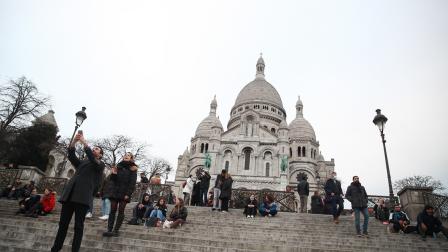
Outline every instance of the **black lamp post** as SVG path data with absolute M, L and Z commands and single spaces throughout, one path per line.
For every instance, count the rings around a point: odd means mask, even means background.
M 389 189 L 390 202 L 396 203 L 394 201 L 394 196 L 393 192 L 391 179 L 389 166 L 386 148 L 385 144 L 386 142 L 384 132 L 384 128 L 386 123 L 388 119 L 382 114 L 380 109 L 375 110 L 377 114 L 374 118 L 373 122 L 379 129 L 382 140 L 385 158 L 387 174 Z
M 77 112 L 75 115 L 76 116 L 75 123 L 75 129 L 70 140 L 69 145 L 71 144 L 78 129 L 82 124 L 87 117 L 86 112 L 85 114 L 86 107 L 82 107 L 82 110 Z M 67 156 L 68 152 L 64 157 L 63 164 L 57 171 L 58 174 L 65 170 Z M 57 175 L 56 173 L 55 175 Z

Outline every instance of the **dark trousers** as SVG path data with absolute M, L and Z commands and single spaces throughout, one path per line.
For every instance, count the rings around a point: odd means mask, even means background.
M 208 189 L 202 189 L 200 190 L 201 206 L 207 206 L 207 197 Z
M 249 215 L 255 216 L 257 211 L 257 208 L 255 207 L 250 207 L 246 206 L 245 212 L 247 217 Z
M 123 222 L 124 218 L 124 212 L 127 202 L 123 200 L 119 201 L 118 201 L 114 199 L 110 199 L 111 203 L 111 209 L 108 221 L 108 231 L 110 232 L 114 230 L 117 231 L 119 230 Z M 115 218 L 117 210 L 118 208 L 118 214 L 116 222 L 115 223 Z
M 62 204 L 58 231 L 53 245 L 51 249 L 52 252 L 60 251 L 62 248 L 73 213 L 75 214 L 74 235 L 72 245 L 72 251 L 75 252 L 79 251 L 81 245 L 83 234 L 85 216 L 88 210 L 88 206 L 82 204 L 71 202 L 66 202 Z
M 229 205 L 229 198 L 222 198 L 222 203 L 221 210 L 224 211 L 228 211 Z
M 331 206 L 331 212 L 334 218 L 335 218 L 339 217 L 343 210 L 344 209 L 343 200 L 341 196 L 336 196 L 330 196 L 330 201 L 329 199 Z

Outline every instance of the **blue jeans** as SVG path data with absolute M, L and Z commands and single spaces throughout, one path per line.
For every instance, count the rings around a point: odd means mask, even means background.
M 155 209 L 157 210 L 152 210 L 151 215 L 150 213 L 150 217 L 156 217 L 162 221 L 166 220 L 165 219 L 165 216 L 163 214 L 161 210 L 159 210 Z
M 363 233 L 367 233 L 369 219 L 369 215 L 367 207 L 365 208 L 354 208 L 355 218 L 355 222 L 356 232 L 359 234 L 361 232 L 360 225 L 360 211 L 363 215 L 364 219 L 363 226 L 363 230 L 362 228 Z
M 106 198 L 102 200 L 102 204 L 101 209 L 103 217 L 104 215 L 108 215 L 110 214 L 111 204 L 109 199 L 107 198 Z

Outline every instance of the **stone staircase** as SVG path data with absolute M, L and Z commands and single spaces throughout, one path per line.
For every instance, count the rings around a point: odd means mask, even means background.
M 231 209 L 229 213 L 212 212 L 210 208 L 194 207 L 188 207 L 189 213 L 187 223 L 178 229 L 147 228 L 142 226 L 123 225 L 119 237 L 106 238 L 101 235 L 106 227 L 106 222 L 98 220 L 100 200 L 95 200 L 94 218 L 86 220 L 81 251 L 156 251 L 160 252 L 189 251 L 219 252 L 286 251 L 432 251 L 448 251 L 448 241 L 441 235 L 435 240 L 430 238 L 425 242 L 421 241 L 417 234 L 389 234 L 383 225 L 371 217 L 369 225 L 370 238 L 359 238 L 355 236 L 353 220 L 352 216 L 342 216 L 340 224 L 331 223 L 332 216 L 291 213 L 279 213 L 279 217 L 246 219 L 240 209 Z M 17 207 L 17 201 L 0 199 L 0 251 L 49 251 L 57 231 L 59 217 L 60 203 L 52 215 L 36 218 L 30 218 L 15 214 Z M 63 251 L 71 251 L 71 241 L 73 234 L 73 228 L 71 224 L 68 232 Z M 130 217 L 134 203 L 127 205 L 126 216 Z

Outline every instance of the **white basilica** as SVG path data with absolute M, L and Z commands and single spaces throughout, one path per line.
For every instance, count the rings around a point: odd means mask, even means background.
M 191 173 L 194 177 L 197 169 L 204 166 L 206 155 L 211 157 L 210 173 L 213 177 L 209 186 L 213 187 L 216 176 L 223 169 L 228 170 L 234 180 L 233 188 L 284 191 L 288 185 L 296 187 L 297 181 L 297 175 L 306 175 L 310 184 L 310 190 L 316 189 L 320 179 L 320 184 L 325 183 L 326 179 L 334 169 L 334 158 L 329 161 L 325 161 L 319 150 L 319 145 L 313 128 L 303 115 L 304 106 L 299 97 L 296 106 L 296 115 L 294 120 L 288 125 L 286 121 L 286 113 L 280 96 L 277 91 L 265 78 L 264 72 L 265 64 L 261 55 L 256 64 L 256 77 L 241 90 L 230 112 L 230 119 L 225 130 L 216 114 L 217 106 L 216 96 L 211 102 L 209 115 L 199 124 L 188 148 L 179 156 L 175 182 L 177 196 L 181 194 L 181 185 Z M 287 169 L 282 171 L 281 166 L 282 160 L 287 158 Z

